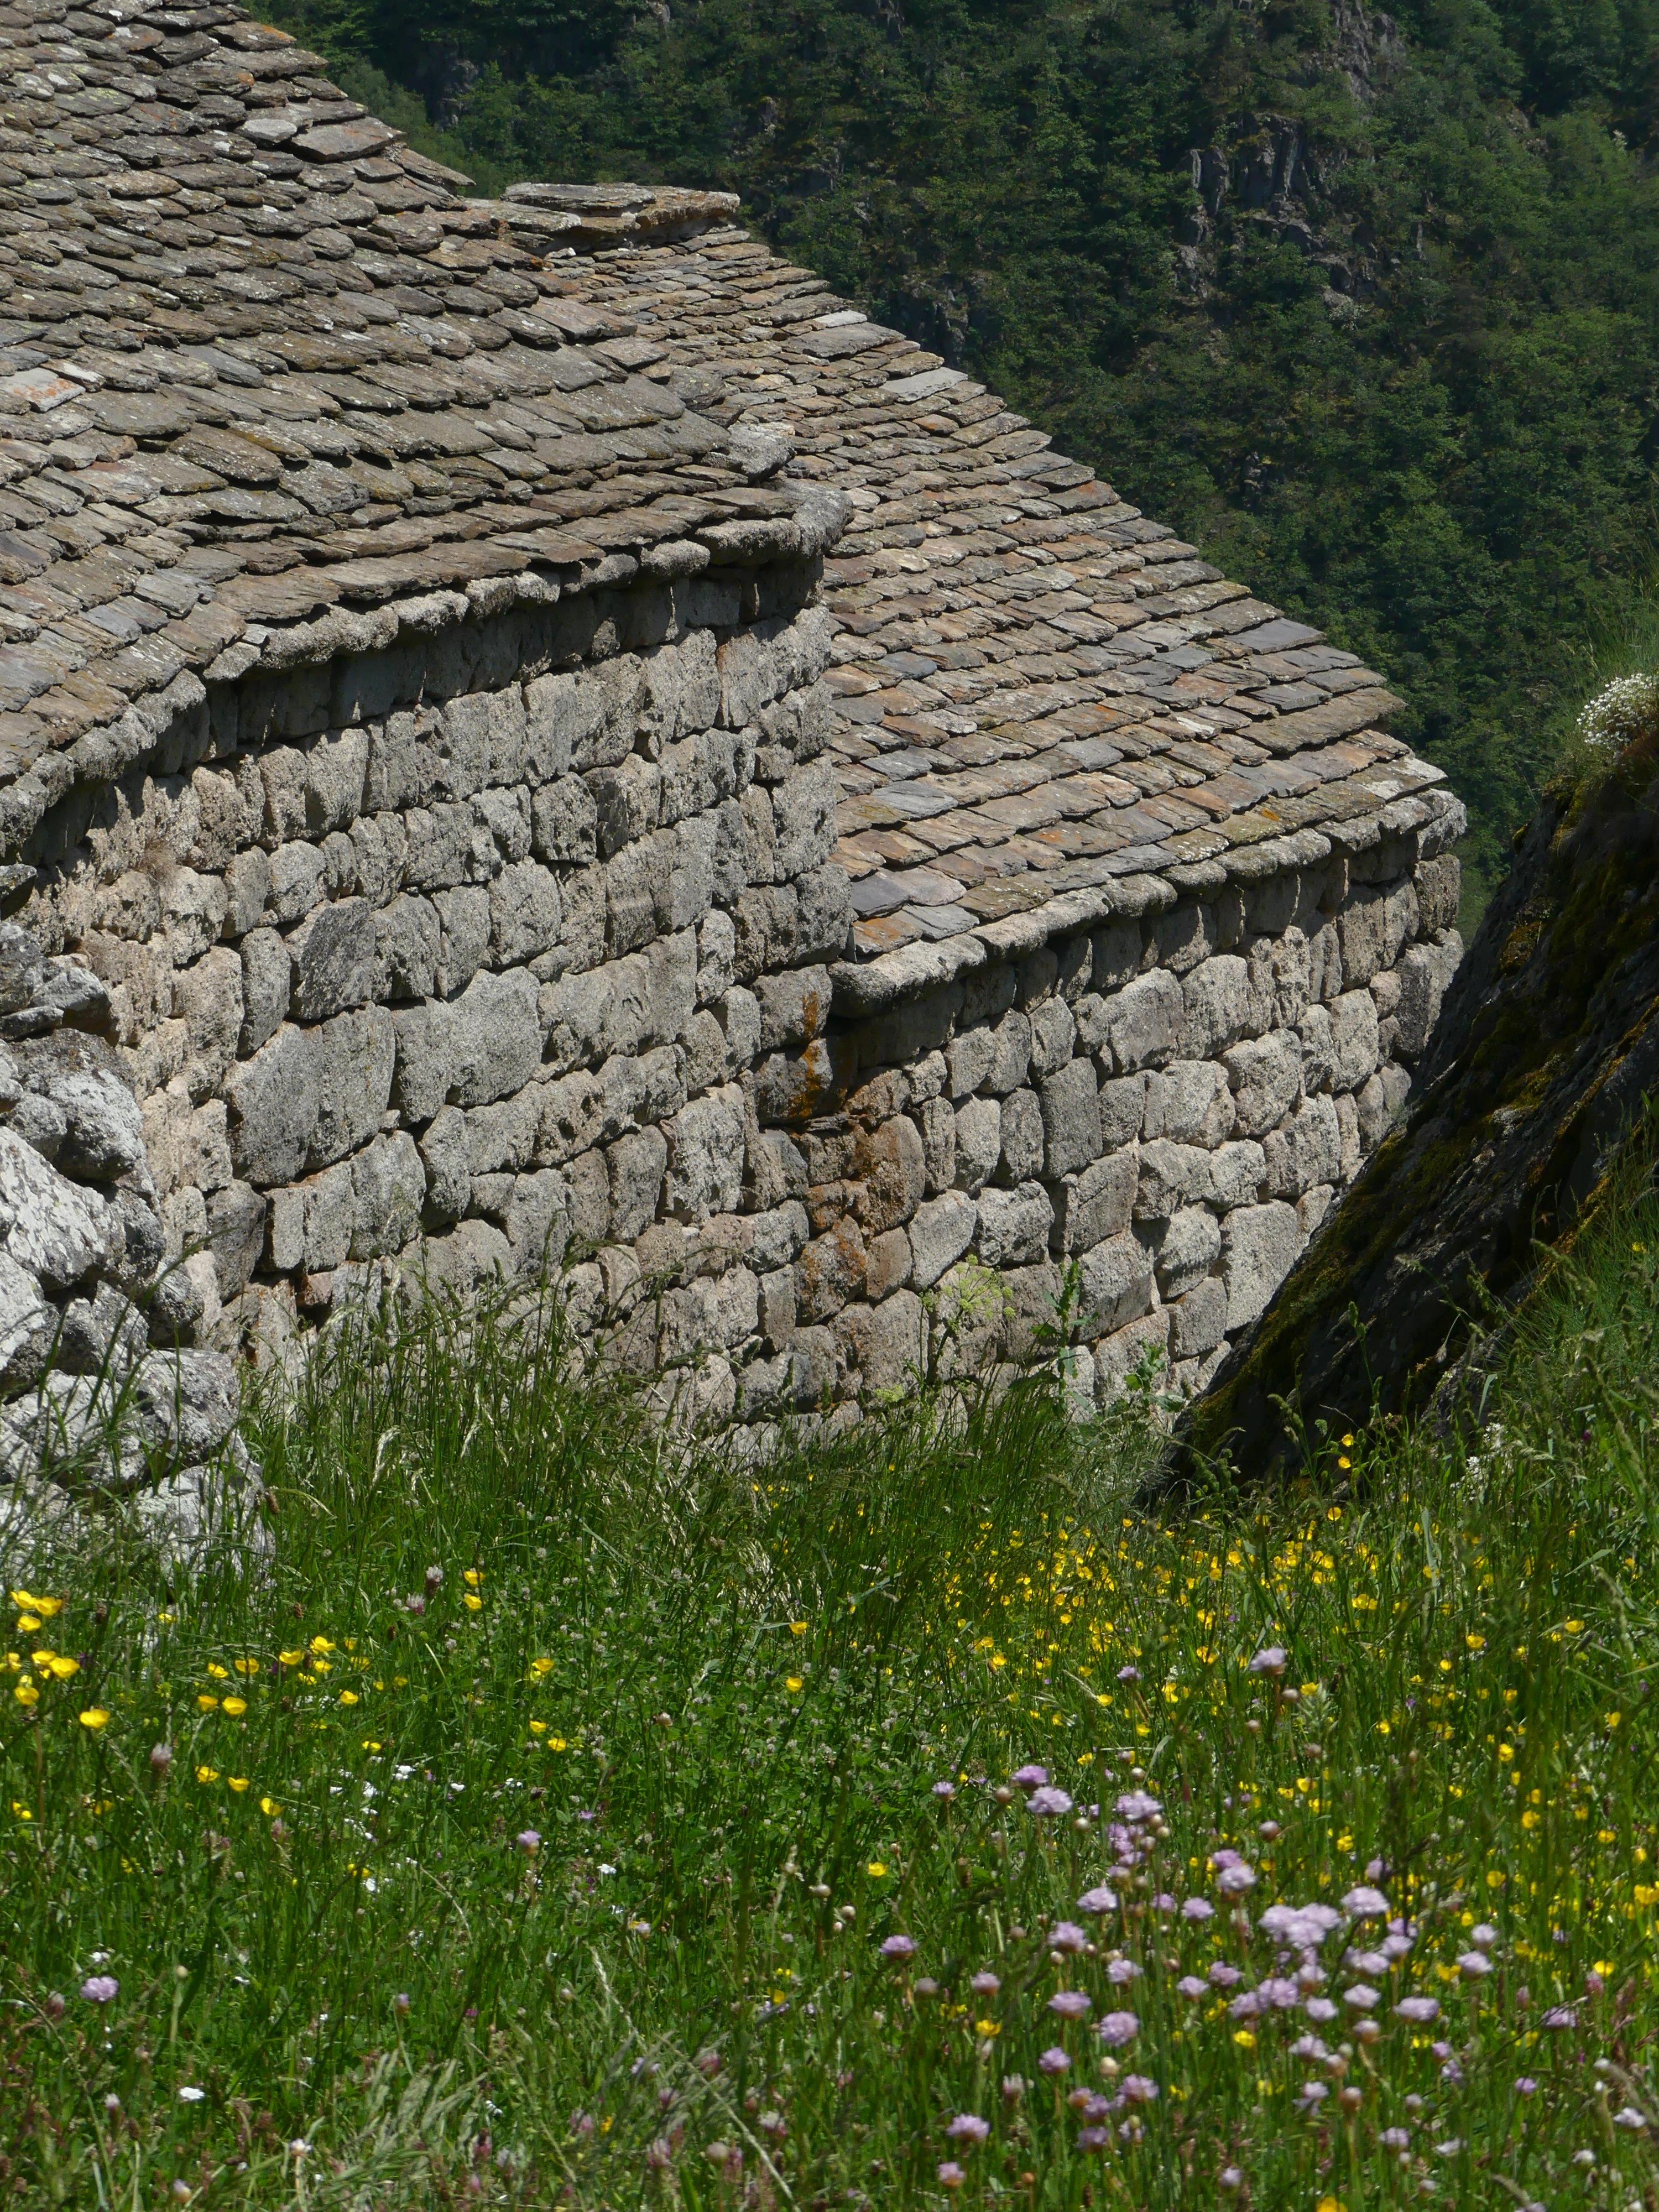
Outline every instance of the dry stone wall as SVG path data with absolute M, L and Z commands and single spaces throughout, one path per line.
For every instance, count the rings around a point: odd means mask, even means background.
M 829 633 L 804 568 L 588 596 L 453 629 L 419 652 L 194 690 L 155 756 L 49 819 L 35 841 L 44 879 L 24 915 L 38 947 L 102 985 L 100 1019 L 131 1090 L 129 1118 L 174 1274 L 155 1325 L 213 1340 L 280 1340 L 298 1318 L 324 1315 L 362 1271 L 422 1243 L 423 1266 L 444 1279 L 559 1265 L 573 1232 L 602 1243 L 614 1218 L 641 1229 L 665 1203 L 695 1213 L 726 1192 L 732 1130 L 741 1164 L 744 1125 L 729 1086 L 762 1045 L 791 1038 L 803 994 L 769 971 L 837 953 L 848 925 L 845 880 L 823 866 L 835 832 L 820 673 Z
M 214 685 L 186 681 L 147 757 L 53 810 L 12 874 L 11 1120 L 0 1133 L 0 1200 L 80 1240 L 15 1286 L 5 1379 L 35 1386 L 49 1347 L 129 1377 L 157 1346 L 184 1346 L 227 1405 L 223 1354 L 276 1356 L 353 1295 L 556 1274 L 578 1338 L 644 1379 L 675 1418 L 760 1424 L 1071 1349 L 1076 1389 L 1107 1398 L 1149 1358 L 1194 1389 L 1264 1304 L 1403 1100 L 1457 955 L 1456 803 L 1413 801 L 1392 830 L 1376 817 L 1317 841 L 1309 858 L 1193 897 L 1143 873 L 1091 895 L 1086 928 L 1062 904 L 955 941 L 947 975 L 912 952 L 854 964 L 848 879 L 837 866 L 826 665 L 833 633 L 814 563 L 795 563 L 520 606 L 383 651 Z M 9 1415 L 16 1455 L 37 1437 L 52 1376 Z
M 901 1390 L 917 1370 L 957 1375 L 1073 1348 L 1073 1388 L 1108 1401 L 1139 1361 L 1187 1391 L 1202 1387 L 1233 1335 L 1255 1319 L 1402 1103 L 1456 960 L 1457 860 L 1443 848 L 1462 818 L 1450 805 L 1413 829 L 1354 839 L 1357 847 L 1198 902 L 1149 877 L 1114 887 L 1114 918 L 933 987 L 864 1022 L 833 1019 L 822 1047 L 797 1061 L 779 1054 L 757 1070 L 757 1098 L 775 1160 L 811 1231 L 792 1272 L 757 1279 L 757 1308 L 794 1326 L 737 1378 L 739 1408 L 754 1415 L 860 1390 Z M 814 1086 L 822 1112 L 787 1134 L 791 1107 Z
M 1401 704 L 1375 671 L 1227 578 L 978 385 L 744 234 L 728 195 L 528 183 L 487 202 L 330 86 L 322 60 L 228 3 L 188 30 L 149 0 L 3 0 L 8 265 L 0 270 L 0 1483 L 55 1454 L 74 1480 L 139 1490 L 188 1534 L 222 1464 L 257 1492 L 233 1444 L 236 1358 L 276 1357 L 353 1297 L 556 1273 L 583 1343 L 649 1380 L 662 1410 L 752 1425 L 1021 1359 L 1069 1339 L 1077 1388 L 1108 1395 L 1144 1356 L 1192 1387 L 1260 1305 L 1401 1098 L 1455 959 L 1456 800 L 1384 726 Z

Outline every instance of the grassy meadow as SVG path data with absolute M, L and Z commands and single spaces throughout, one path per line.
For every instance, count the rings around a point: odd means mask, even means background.
M 1654 1425 L 1659 1203 L 1638 1192 L 1614 1206 L 1528 1309 L 1474 1452 L 1398 1429 L 1314 1438 L 1305 1491 L 1267 1498 L 1233 1480 L 1161 1513 L 1134 1503 L 1154 1441 L 1140 1413 L 1072 1426 L 1051 1380 L 955 1415 L 924 1402 L 765 1465 L 669 1455 L 617 1395 L 562 1379 L 556 1346 L 487 1316 L 465 1343 L 441 1315 L 390 1350 L 358 1341 L 257 1414 L 255 1441 L 276 1498 L 275 1566 L 244 1580 L 227 1564 L 174 1584 L 130 1548 L 12 1574 L 0 1728 L 0 2204 L 82 2207 L 902 2206 L 1612 2207 L 1659 2204 L 1655 1924 L 1659 1907 Z

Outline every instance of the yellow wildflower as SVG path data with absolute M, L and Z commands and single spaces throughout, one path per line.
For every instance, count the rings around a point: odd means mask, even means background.
M 94 1733 L 105 1727 L 109 1720 L 110 1715 L 107 1710 L 93 1706 L 79 1713 L 79 1722 L 82 1726 Z
M 222 1700 L 221 1710 L 226 1714 L 238 1718 L 247 1711 L 247 1702 L 240 1697 L 232 1696 Z

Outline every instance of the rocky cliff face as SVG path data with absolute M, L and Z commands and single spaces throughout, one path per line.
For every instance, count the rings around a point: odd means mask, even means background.
M 1184 1439 L 1189 1454 L 1230 1449 L 1236 1466 L 1265 1472 L 1290 1451 L 1282 1400 L 1341 1423 L 1422 1406 L 1452 1375 L 1493 1308 L 1522 1291 L 1544 1249 L 1572 1239 L 1659 1072 L 1659 732 L 1632 744 L 1605 777 L 1553 787 L 1518 844 L 1510 876 L 1489 910 L 1449 992 L 1407 1112 L 1193 1414 Z
M 1322 145 L 1304 119 L 1284 112 L 1242 109 L 1209 145 L 1191 149 L 1192 181 L 1200 203 L 1185 222 L 1179 252 L 1184 283 L 1194 305 L 1208 304 L 1217 277 L 1218 256 L 1251 234 L 1293 246 L 1323 273 L 1327 308 L 1338 321 L 1352 319 L 1358 304 L 1374 295 L 1381 273 L 1378 247 L 1365 220 L 1345 205 L 1340 185 L 1351 156 Z M 1349 0 L 1336 0 L 1328 45 L 1308 71 L 1308 84 L 1341 81 L 1358 109 L 1366 110 L 1395 78 L 1405 59 L 1406 43 L 1391 17 Z

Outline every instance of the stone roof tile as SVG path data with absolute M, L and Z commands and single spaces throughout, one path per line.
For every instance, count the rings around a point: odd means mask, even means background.
M 99 0 L 66 19 L 55 3 L 0 0 L 0 78 L 10 97 L 0 169 L 0 829 L 15 836 L 67 785 L 52 748 L 97 746 L 98 730 L 187 669 L 216 678 L 325 654 L 374 609 L 426 623 L 471 587 L 543 596 L 627 575 L 819 556 L 838 629 L 826 688 L 842 790 L 837 854 L 854 878 L 857 959 L 897 963 L 854 1002 L 968 962 L 972 932 L 1133 911 L 1249 869 L 1289 830 L 1364 839 L 1391 806 L 1456 810 L 1434 772 L 1375 727 L 1400 705 L 1372 671 L 1224 576 L 974 380 L 834 295 L 737 227 L 732 196 L 634 185 L 522 184 L 490 203 L 329 84 L 321 60 L 228 5 L 184 17 L 151 0 Z

